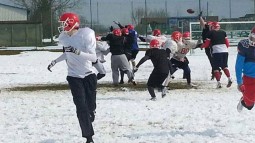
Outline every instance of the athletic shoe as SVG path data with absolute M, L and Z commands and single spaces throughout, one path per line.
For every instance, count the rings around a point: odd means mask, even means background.
M 137 83 L 133 80 L 135 79 L 131 78 L 128 80 L 128 83 L 132 83 L 133 85 L 137 85 Z
M 218 82 L 216 88 L 222 88 L 222 86 L 220 82 Z
M 243 107 L 244 107 L 242 103 L 243 99 L 244 98 L 241 98 L 238 103 L 237 107 L 237 111 L 240 113 L 243 109 Z
M 150 101 L 151 100 L 152 101 L 156 101 L 157 100 L 156 97 L 151 97 Z
M 118 83 L 120 84 L 124 84 L 124 81 L 122 80 Z
M 211 80 L 214 80 L 215 77 L 213 73 L 211 76 Z
M 192 83 L 191 83 L 186 84 L 190 87 L 196 87 L 198 86 Z
M 166 96 L 167 88 L 168 87 L 164 87 L 162 90 L 162 98 L 164 98 Z
M 232 84 L 232 81 L 231 78 L 228 82 L 227 86 L 225 87 L 229 88 Z

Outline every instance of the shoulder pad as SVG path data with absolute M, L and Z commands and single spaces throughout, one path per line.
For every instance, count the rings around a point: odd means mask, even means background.
M 245 40 L 241 40 L 240 43 L 242 46 L 242 47 L 247 48 L 249 48 L 249 40 L 247 39 L 243 39 Z

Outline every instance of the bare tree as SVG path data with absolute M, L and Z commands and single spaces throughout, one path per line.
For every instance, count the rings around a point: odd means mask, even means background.
M 139 7 L 135 9 L 135 12 L 132 12 L 131 15 L 132 21 L 134 21 L 134 24 L 137 25 L 139 24 L 139 22 L 141 19 L 142 18 L 145 16 L 145 12 L 143 8 L 141 7 Z

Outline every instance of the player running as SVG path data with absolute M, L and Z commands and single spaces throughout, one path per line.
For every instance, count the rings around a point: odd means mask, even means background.
M 162 87 L 162 84 L 168 75 L 169 71 L 168 60 L 170 53 L 167 53 L 165 50 L 161 49 L 160 48 L 160 43 L 157 39 L 153 39 L 150 43 L 150 49 L 147 50 L 144 57 L 142 58 L 136 66 L 135 69 L 136 72 L 140 66 L 146 61 L 149 59 L 152 61 L 154 68 L 152 72 L 149 77 L 147 84 L 147 88 L 151 96 L 151 100 L 155 101 L 156 100 L 156 96 L 154 90 L 154 88 L 158 87 Z

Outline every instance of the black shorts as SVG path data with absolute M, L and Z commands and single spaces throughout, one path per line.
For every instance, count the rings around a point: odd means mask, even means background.
M 219 70 L 219 68 L 223 69 L 227 67 L 228 67 L 228 53 L 226 52 L 224 53 L 214 53 L 213 56 L 213 70 Z

